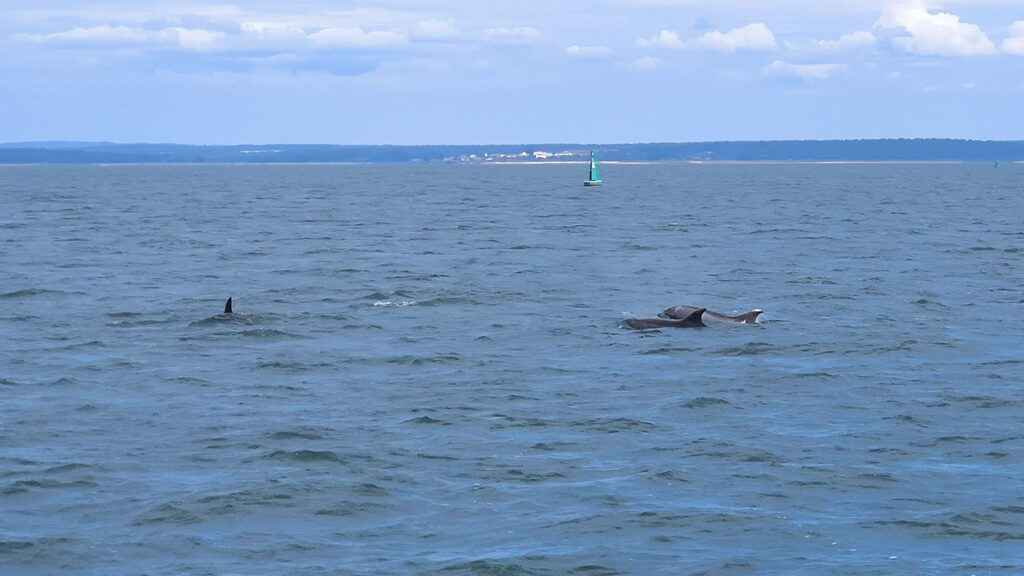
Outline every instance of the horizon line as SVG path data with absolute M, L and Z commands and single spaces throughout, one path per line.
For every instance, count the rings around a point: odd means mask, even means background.
M 203 144 L 167 141 L 123 141 L 101 140 L 33 140 L 0 142 L 0 147 L 29 146 L 33 147 L 74 145 L 155 146 L 228 147 L 255 146 L 312 146 L 335 147 L 451 147 L 480 146 L 568 146 L 591 147 L 685 144 L 720 143 L 745 143 L 844 142 L 854 142 L 935 141 L 998 143 L 1015 143 L 1024 142 L 1024 138 L 1018 139 L 990 139 L 951 137 L 877 137 L 873 138 L 812 138 L 748 139 L 696 140 L 675 140 L 636 142 L 608 142 L 604 143 L 568 142 L 470 143 L 441 143 L 415 144 L 369 143 L 348 144 L 313 142 L 292 143 L 272 142 L 205 143 Z

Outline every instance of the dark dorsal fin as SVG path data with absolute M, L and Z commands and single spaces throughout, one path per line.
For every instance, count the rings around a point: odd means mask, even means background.
M 232 314 L 232 299 L 230 296 L 226 302 L 224 310 L 224 314 Z
M 706 310 L 706 308 L 700 308 L 695 310 L 683 319 L 682 321 L 697 324 L 703 326 L 702 318 L 703 314 Z

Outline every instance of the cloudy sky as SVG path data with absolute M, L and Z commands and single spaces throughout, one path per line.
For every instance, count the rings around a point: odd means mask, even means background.
M 0 0 L 0 142 L 67 140 L 206 144 L 271 143 L 399 144 L 598 143 L 728 140 L 926 137 L 1024 140 L 1024 3 L 1019 0 L 521 0 L 507 3 L 487 0 L 258 0 L 230 3 L 177 0 L 165 3 L 136 0 Z

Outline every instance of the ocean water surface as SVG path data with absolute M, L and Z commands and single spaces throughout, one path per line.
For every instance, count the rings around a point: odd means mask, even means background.
M 584 189 L 585 165 L 5 166 L 0 176 L 0 573 L 13 575 L 444 574 L 450 575 L 773 574 L 1018 574 L 1024 571 L 1024 171 L 1020 164 L 693 164 L 603 165 L 604 187 Z M 761 325 L 634 331 L 619 326 L 626 317 L 650 317 L 677 303 L 733 314 L 761 307 Z M 210 321 L 233 296 L 236 321 Z

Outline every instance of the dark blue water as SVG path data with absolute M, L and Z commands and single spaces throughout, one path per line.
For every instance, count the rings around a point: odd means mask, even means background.
M 1017 574 L 1024 571 L 1024 171 L 1022 165 L 606 165 L 603 188 L 584 190 L 585 165 L 431 166 L 121 166 L 0 167 L 0 574 L 90 574 L 503 574 Z M 762 307 L 761 325 L 639 332 L 618 326 L 626 316 L 650 317 L 676 303 L 733 314 Z M 220 312 L 227 297 L 254 323 L 200 322 Z

